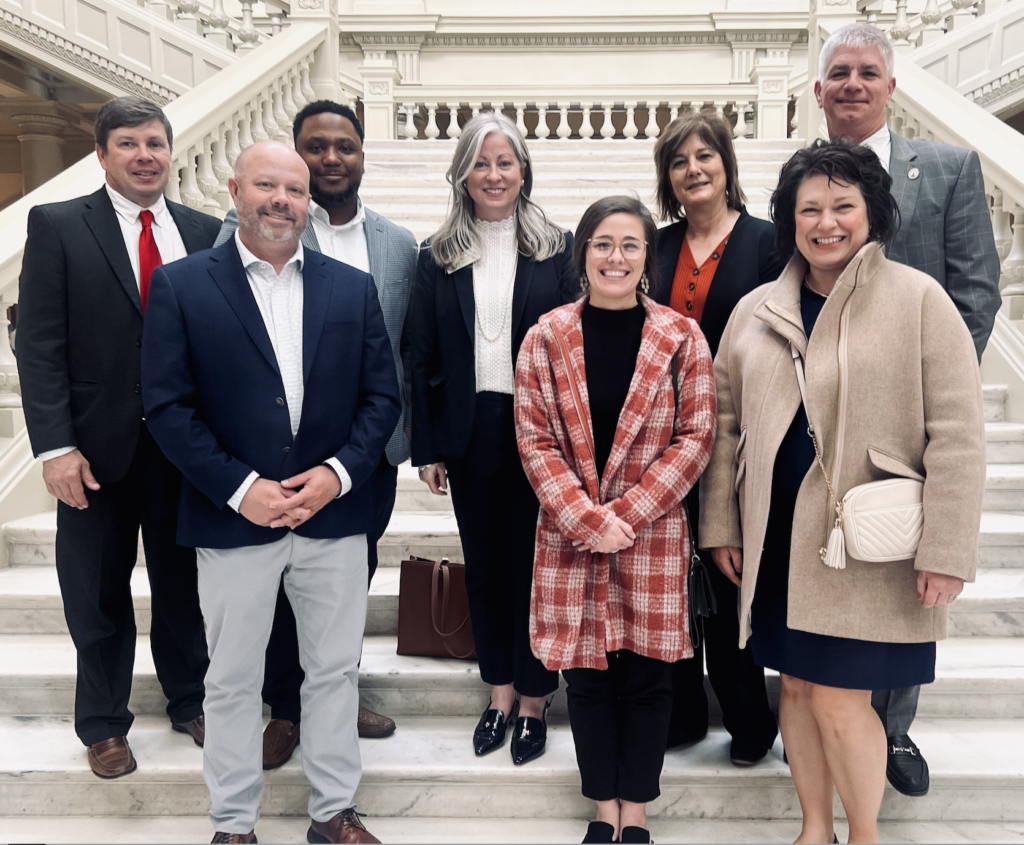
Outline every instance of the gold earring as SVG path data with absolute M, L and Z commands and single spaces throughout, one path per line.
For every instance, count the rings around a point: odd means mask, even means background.
M 580 280 L 580 287 L 584 294 L 589 295 L 590 289 L 590 285 L 589 280 L 585 272 L 581 273 Z
M 642 275 L 640 282 L 640 288 L 644 294 L 649 294 L 649 280 L 645 271 Z

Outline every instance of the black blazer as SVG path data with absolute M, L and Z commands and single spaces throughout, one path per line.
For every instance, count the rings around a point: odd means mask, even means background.
M 775 250 L 775 232 L 773 224 L 751 216 L 742 208 L 711 284 L 700 322 L 700 327 L 708 341 L 712 357 L 716 354 L 722 334 L 735 307 L 741 298 L 762 284 L 776 280 L 787 262 L 780 261 Z M 653 298 L 661 304 L 669 306 L 673 280 L 688 223 L 685 219 L 658 230 L 658 258 L 660 282 Z
M 412 463 L 419 466 L 462 457 L 469 443 L 474 420 L 476 392 L 475 371 L 475 309 L 472 265 L 468 265 L 451 274 L 446 273 L 433 259 L 427 240 L 421 247 L 409 321 L 412 380 Z M 520 256 L 513 291 L 512 318 L 512 362 L 514 368 L 521 344 L 528 330 L 548 311 L 577 299 L 580 294 L 579 280 L 573 265 L 571 233 L 565 233 L 565 250 L 544 261 L 536 262 Z
M 90 463 L 92 472 L 100 483 L 122 480 L 133 458 L 143 416 L 141 389 L 141 350 L 143 322 L 140 294 L 113 205 L 104 186 L 94 194 L 65 202 L 36 206 L 30 212 L 20 280 L 17 353 L 24 411 L 34 454 L 75 445 Z M 188 253 L 210 248 L 217 236 L 220 220 L 170 201 L 166 202 Z

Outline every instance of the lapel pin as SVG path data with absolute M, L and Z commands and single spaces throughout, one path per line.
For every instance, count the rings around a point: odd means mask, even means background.
M 908 175 L 909 180 L 915 180 L 920 176 L 920 172 L 919 168 L 915 167 L 909 170 Z

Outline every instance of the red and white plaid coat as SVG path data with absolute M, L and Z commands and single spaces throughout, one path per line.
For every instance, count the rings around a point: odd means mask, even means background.
M 607 668 L 606 652 L 622 649 L 669 662 L 693 655 L 688 629 L 686 581 L 690 550 L 682 500 L 706 467 L 713 449 L 716 426 L 716 394 L 710 349 L 696 322 L 641 296 L 646 315 L 636 367 L 599 489 L 597 473 L 581 425 L 591 426 L 581 323 L 583 300 L 546 313 L 525 337 L 517 361 L 515 407 L 518 443 L 525 470 L 540 502 L 530 623 L 532 649 L 547 669 Z M 632 548 L 609 555 L 574 550 L 572 538 L 595 546 L 617 516 L 633 527 L 637 536 Z M 584 406 L 582 422 L 575 409 L 564 365 L 551 326 L 560 327 Z M 677 358 L 678 407 L 673 409 L 672 356 Z

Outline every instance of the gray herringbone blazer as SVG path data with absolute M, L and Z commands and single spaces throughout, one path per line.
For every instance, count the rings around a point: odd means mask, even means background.
M 888 258 L 927 273 L 940 283 L 952 299 L 971 332 L 979 359 L 988 341 L 1001 300 L 999 291 L 1000 263 L 996 250 L 979 157 L 975 152 L 943 143 L 906 139 L 891 133 L 890 174 L 893 180 L 892 192 L 898 203 L 901 217 L 900 229 L 887 252 Z
M 410 231 L 393 223 L 364 206 L 365 216 L 364 230 L 366 235 L 371 275 L 373 276 L 391 345 L 399 382 L 402 386 L 402 416 L 386 447 L 386 455 L 391 464 L 397 466 L 410 457 L 410 445 L 403 429 L 411 425 L 410 402 L 411 376 L 407 361 L 403 359 L 402 336 L 417 264 L 418 244 Z M 232 207 L 223 223 L 215 245 L 219 246 L 233 236 L 238 226 L 237 211 Z M 311 219 L 300 237 L 304 248 L 322 253 Z

